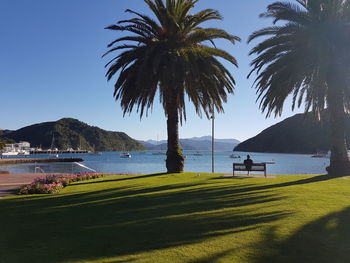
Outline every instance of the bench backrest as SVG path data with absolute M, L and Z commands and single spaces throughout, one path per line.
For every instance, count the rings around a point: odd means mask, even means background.
M 251 169 L 251 171 L 266 171 L 266 164 L 264 163 L 253 163 Z M 240 163 L 233 163 L 233 169 L 237 171 L 247 171 L 246 166 L 244 164 Z

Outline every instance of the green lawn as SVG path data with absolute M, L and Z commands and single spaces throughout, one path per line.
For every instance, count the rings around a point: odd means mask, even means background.
M 166 262 L 207 263 L 212 262 L 243 263 L 299 262 L 316 263 L 350 263 L 350 177 L 331 179 L 325 176 L 281 175 L 275 179 L 251 178 L 238 179 L 224 178 L 217 174 L 184 173 L 175 175 L 157 174 L 138 176 L 107 176 L 101 179 L 73 184 L 64 189 L 61 194 L 48 196 L 19 196 L 0 199 L 0 261 L 5 263 L 20 262 L 38 263 L 43 262 L 107 262 L 111 263 L 138 262 Z

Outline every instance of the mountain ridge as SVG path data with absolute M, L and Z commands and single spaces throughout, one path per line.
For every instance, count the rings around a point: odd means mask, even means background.
M 56 121 L 44 122 L 31 125 L 21 128 L 17 130 L 4 133 L 0 133 L 0 138 L 5 138 L 17 141 L 27 141 L 31 143 L 32 147 L 41 147 L 46 149 L 50 148 L 53 140 L 54 140 L 54 148 L 64 149 L 71 148 L 77 149 L 78 147 L 85 150 L 110 151 L 133 150 L 143 150 L 145 149 L 140 143 L 133 139 L 123 132 L 107 131 L 95 126 L 91 126 L 76 119 L 70 118 L 63 118 Z
M 329 117 L 326 111 L 321 114 L 321 121 L 316 121 L 312 114 L 313 113 L 301 114 L 297 114 L 267 128 L 257 135 L 238 144 L 234 149 L 235 151 L 256 152 L 294 153 L 309 154 L 319 152 L 327 152 L 330 148 L 330 130 Z M 350 142 L 350 116 L 348 115 L 345 122 L 346 136 L 347 142 Z
M 182 139 L 180 139 L 180 145 L 183 150 L 211 150 L 212 145 L 211 136 L 203 136 L 201 137 L 197 137 Z M 215 142 L 214 146 L 216 150 L 231 151 L 235 145 L 238 145 L 239 141 L 235 139 L 219 139 L 215 138 L 214 142 Z M 149 150 L 167 150 L 167 141 L 165 140 L 158 141 L 152 140 L 145 141 L 138 141 Z

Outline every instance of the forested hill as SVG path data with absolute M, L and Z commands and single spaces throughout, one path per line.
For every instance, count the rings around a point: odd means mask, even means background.
M 5 133 L 0 135 L 0 138 L 6 138 L 15 140 L 17 142 L 22 141 L 26 141 L 30 142 L 32 147 L 40 147 L 44 149 L 49 149 L 51 146 L 53 138 L 54 137 L 53 147 L 64 150 L 68 148 L 76 149 L 79 147 L 84 150 L 93 150 L 94 145 L 96 151 L 144 150 L 145 148 L 138 142 L 122 132 L 117 132 L 107 131 L 87 124 L 75 119 L 69 118 L 65 118 L 54 122 L 46 122 L 25 127 L 18 130 Z
M 180 139 L 180 145 L 183 151 L 184 150 L 207 150 L 205 151 L 211 150 L 212 146 L 211 136 L 205 136 L 201 137 L 197 137 L 185 139 Z M 239 142 L 239 141 L 235 139 L 219 139 L 215 138 L 215 150 L 222 151 L 231 151 L 235 145 L 236 146 Z M 165 140 L 159 141 L 150 140 L 146 141 L 138 141 L 149 150 L 166 150 L 167 148 L 167 141 Z
M 323 151 L 328 151 L 330 148 L 330 134 L 329 123 L 327 115 L 323 113 L 321 122 L 315 120 L 309 112 L 307 115 L 299 114 L 293 116 L 266 129 L 256 136 L 241 143 L 233 149 L 236 151 L 255 152 L 297 153 L 313 153 Z M 347 142 L 350 142 L 350 119 L 348 115 L 346 119 L 346 130 Z

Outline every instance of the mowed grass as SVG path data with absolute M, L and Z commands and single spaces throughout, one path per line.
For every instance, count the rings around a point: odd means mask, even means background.
M 331 179 L 326 176 L 304 175 L 279 175 L 276 179 L 250 178 L 239 179 L 225 178 L 218 174 L 184 173 L 182 174 L 155 174 L 139 176 L 107 176 L 101 179 L 73 184 L 67 187 L 59 195 L 39 196 L 19 196 L 0 199 L 0 262 L 8 263 L 17 262 L 92 262 L 185 262 L 189 263 L 230 262 L 265 263 L 269 262 L 350 263 L 350 177 Z

